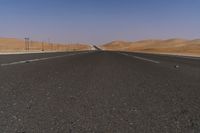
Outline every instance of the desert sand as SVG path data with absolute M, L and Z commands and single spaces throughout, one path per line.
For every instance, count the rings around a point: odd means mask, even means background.
M 30 41 L 29 42 L 29 50 L 27 51 L 33 52 L 39 52 L 44 51 L 48 52 L 53 51 L 76 51 L 89 50 L 91 47 L 89 45 L 85 44 L 63 44 L 55 43 L 50 44 L 46 42 Z M 24 52 L 28 50 L 26 50 L 25 45 L 25 41 L 21 39 L 9 38 L 0 38 L 0 51 L 1 53 L 10 52 Z
M 111 51 L 118 51 L 137 52 L 153 53 L 168 54 L 183 55 L 196 56 L 200 56 L 200 39 L 191 40 L 181 39 L 177 39 L 159 40 L 154 39 L 150 40 L 145 40 L 133 42 L 121 41 L 115 41 L 99 46 L 101 49 Z M 30 41 L 29 44 L 29 52 L 42 52 L 63 51 L 76 51 L 91 50 L 91 46 L 86 44 L 60 44 L 58 43 L 50 44 L 46 42 Z M 23 39 L 7 38 L 0 38 L 0 53 L 15 52 L 27 52 L 26 48 L 25 47 L 25 42 Z
M 183 55 L 200 56 L 200 40 L 198 39 L 194 40 L 178 39 L 169 39 L 167 40 L 145 40 L 133 42 L 118 41 L 114 41 L 107 44 L 102 45 L 101 48 L 105 50 L 118 51 L 136 52 L 155 53 L 172 54 Z

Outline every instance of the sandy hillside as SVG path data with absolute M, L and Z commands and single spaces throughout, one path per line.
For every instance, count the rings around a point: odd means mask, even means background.
M 49 44 L 45 42 L 30 41 L 29 44 L 29 51 L 74 51 L 85 50 L 89 50 L 90 48 L 90 46 L 86 44 L 65 44 L 67 45 L 61 44 Z M 10 38 L 0 38 L 0 52 L 11 52 L 26 51 L 25 48 L 25 41 L 20 39 Z
M 101 46 L 102 49 L 106 50 L 125 51 L 145 52 L 160 53 L 168 53 L 179 54 L 196 55 L 200 55 L 200 40 L 193 40 L 175 39 L 171 39 L 167 40 L 146 40 L 134 42 L 115 41 L 112 42 Z

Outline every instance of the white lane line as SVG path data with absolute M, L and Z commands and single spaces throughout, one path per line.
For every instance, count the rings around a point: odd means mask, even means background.
M 81 53 L 69 54 L 65 55 L 50 57 L 40 58 L 36 59 L 26 60 L 14 62 L 11 63 L 1 64 L 1 67 L 14 65 L 27 63 L 41 61 L 52 59 L 60 58 L 65 57 L 69 57 L 70 56 L 83 54 L 87 53 L 91 53 L 89 52 L 83 52 Z
M 157 61 L 150 59 L 145 58 L 137 56 L 131 55 L 124 53 L 120 53 L 120 54 L 130 57 L 142 60 L 154 63 L 159 64 L 161 62 Z
M 183 56 L 175 56 L 179 58 L 189 59 L 196 60 L 200 60 L 200 57 L 195 57 Z

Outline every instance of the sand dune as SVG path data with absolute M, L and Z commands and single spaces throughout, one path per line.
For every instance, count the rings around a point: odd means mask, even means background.
M 167 40 L 147 40 L 132 42 L 118 41 L 114 41 L 112 42 L 101 46 L 101 48 L 106 50 L 123 51 L 130 51 L 141 52 L 160 53 L 169 53 L 176 54 L 195 55 L 200 55 L 200 39 L 193 40 L 177 39 L 171 39 Z
M 181 39 L 177 39 L 159 40 L 154 39 L 150 40 L 145 40 L 133 42 L 119 41 L 114 41 L 100 46 L 101 48 L 105 50 L 118 51 L 141 52 L 160 53 L 178 54 L 189 55 L 199 55 L 200 57 L 200 39 L 190 40 Z M 89 50 L 91 49 L 90 45 L 84 44 L 54 44 L 50 44 L 46 42 L 44 42 L 30 41 L 30 46 L 29 50 L 34 52 L 41 51 L 74 51 Z M 0 38 L 0 52 L 21 52 L 26 51 L 25 48 L 25 43 L 23 39 L 7 38 Z
M 55 44 L 50 44 L 46 42 L 44 42 L 30 41 L 29 46 L 29 51 L 74 51 L 89 50 L 90 48 L 90 46 L 86 44 Z M 9 38 L 0 38 L 0 52 L 17 52 L 26 51 L 25 46 L 25 41 L 21 39 Z

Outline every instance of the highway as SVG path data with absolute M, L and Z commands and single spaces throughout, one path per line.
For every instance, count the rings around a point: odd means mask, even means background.
M 123 52 L 93 51 L 85 51 L 83 52 L 38 54 L 16 55 L 0 55 L 0 133 L 200 133 L 200 58 L 185 57 Z

